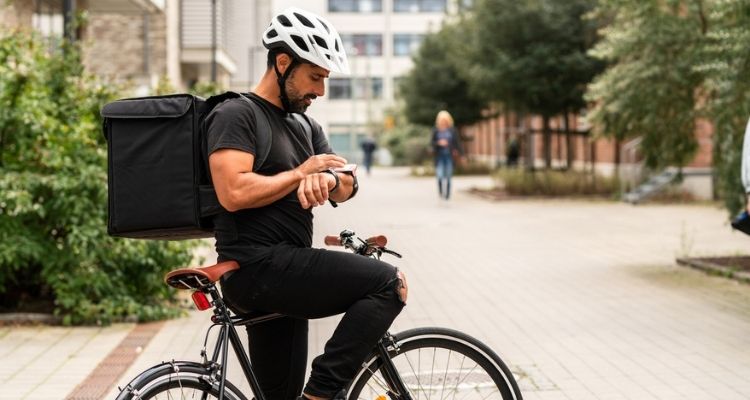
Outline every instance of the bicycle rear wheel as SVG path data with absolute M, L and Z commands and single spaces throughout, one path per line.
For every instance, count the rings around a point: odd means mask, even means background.
M 117 400 L 136 399 L 140 400 L 181 399 L 218 399 L 219 383 L 212 372 L 201 364 L 190 362 L 171 362 L 157 365 L 144 372 L 130 382 L 121 392 Z M 228 400 L 248 400 L 231 382 L 226 380 L 224 398 Z
M 488 347 L 472 337 L 457 331 L 441 328 L 418 328 L 394 335 L 400 351 L 390 351 L 390 357 L 407 389 L 411 400 L 521 400 L 522 396 L 513 375 L 500 358 Z M 409 400 L 404 396 L 395 396 L 381 370 L 383 361 L 379 355 L 373 354 L 365 363 L 362 370 L 358 373 L 348 391 L 348 400 L 397 400 Z

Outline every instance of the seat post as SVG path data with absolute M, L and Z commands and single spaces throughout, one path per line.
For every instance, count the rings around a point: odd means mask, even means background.
M 219 323 L 223 324 L 227 323 L 231 323 L 231 319 L 228 308 L 226 306 L 215 284 L 211 284 L 206 287 L 205 291 L 210 295 L 212 302 L 214 306 L 214 315 L 211 320 L 215 323 Z

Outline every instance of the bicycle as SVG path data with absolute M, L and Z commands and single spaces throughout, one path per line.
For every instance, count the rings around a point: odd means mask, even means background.
M 347 388 L 347 399 L 388 400 L 488 400 L 492 399 L 521 400 L 522 396 L 513 374 L 497 354 L 479 340 L 458 331 L 444 328 L 427 327 L 411 329 L 393 335 L 387 332 L 379 341 Z M 215 284 L 223 274 L 238 269 L 239 265 L 232 260 L 207 267 L 178 269 L 170 272 L 164 277 L 167 284 L 178 289 L 192 290 L 192 300 L 200 311 L 213 308 L 212 325 L 208 328 L 201 353 L 202 362 L 184 361 L 169 361 L 154 366 L 141 373 L 121 389 L 117 400 L 138 399 L 209 398 L 244 400 L 248 398 L 226 379 L 228 348 L 230 343 L 256 400 L 265 400 L 248 356 L 235 329 L 239 326 L 259 324 L 283 316 L 279 314 L 255 312 L 243 315 L 232 315 L 225 304 Z M 362 240 L 351 231 L 346 230 L 337 236 L 326 236 L 324 244 L 342 246 L 360 255 L 379 259 L 385 253 L 401 258 L 397 252 L 386 248 L 387 238 L 381 235 Z M 209 359 L 206 349 L 211 329 L 220 327 L 217 341 Z

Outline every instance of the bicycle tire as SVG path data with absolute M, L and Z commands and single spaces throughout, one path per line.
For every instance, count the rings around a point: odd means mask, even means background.
M 411 400 L 522 400 L 521 392 L 511 371 L 495 352 L 477 339 L 458 331 L 442 328 L 416 328 L 394 335 L 399 351 L 389 349 L 389 355 L 409 392 Z M 373 353 L 367 359 L 353 381 L 348 391 L 348 400 L 394 400 L 400 398 L 389 392 L 380 369 L 383 363 L 381 355 Z
M 131 381 L 118 395 L 117 400 L 128 400 L 191 399 L 218 398 L 219 386 L 219 381 L 213 378 L 212 371 L 204 365 L 199 363 L 183 361 L 174 361 L 159 364 L 146 370 Z M 224 398 L 228 400 L 248 400 L 230 381 L 225 381 L 225 389 Z

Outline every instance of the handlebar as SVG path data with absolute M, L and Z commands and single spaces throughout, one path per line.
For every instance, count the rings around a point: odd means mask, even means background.
M 353 231 L 345 230 L 338 235 L 329 235 L 324 237 L 324 243 L 329 246 L 343 246 L 357 254 L 379 258 L 384 253 L 391 254 L 401 259 L 401 255 L 385 247 L 388 241 L 385 235 L 380 235 L 372 236 L 364 240 L 356 236 Z
M 329 235 L 324 237 L 324 243 L 329 246 L 343 246 L 340 236 Z
M 383 235 L 376 235 L 378 236 L 373 236 L 366 239 L 365 242 L 368 246 L 379 247 L 385 247 L 387 243 L 387 238 Z M 324 243 L 329 246 L 343 246 L 342 238 L 339 236 L 329 235 L 324 237 Z

